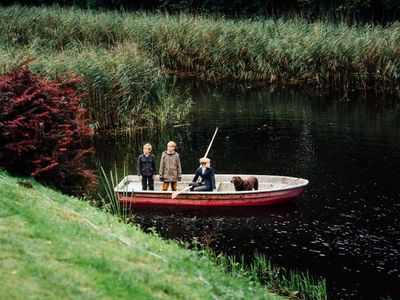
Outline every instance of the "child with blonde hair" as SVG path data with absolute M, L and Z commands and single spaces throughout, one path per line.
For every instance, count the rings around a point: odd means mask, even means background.
M 159 171 L 160 179 L 163 183 L 162 190 L 164 191 L 168 190 L 169 185 L 171 185 L 171 190 L 176 192 L 177 188 L 177 181 L 181 181 L 182 172 L 181 168 L 181 164 L 179 154 L 175 151 L 176 147 L 176 143 L 170 140 L 167 144 L 167 150 L 163 152 L 161 157 L 160 164 L 160 169 Z
M 199 163 L 200 161 L 200 166 L 196 171 L 195 175 L 192 181 L 189 185 L 191 186 L 190 190 L 193 191 L 213 191 L 215 188 L 216 190 L 214 169 L 211 167 L 210 162 L 211 162 L 209 158 L 203 157 L 204 158 L 200 158 Z M 197 182 L 197 181 L 200 176 L 201 178 L 201 182 Z
M 142 182 L 142 190 L 147 190 L 147 185 L 149 188 L 149 190 L 154 190 L 154 174 L 156 174 L 156 169 L 155 158 L 154 154 L 151 154 L 152 148 L 151 144 L 148 143 L 143 146 L 143 154 L 139 155 L 137 162 L 137 173 Z

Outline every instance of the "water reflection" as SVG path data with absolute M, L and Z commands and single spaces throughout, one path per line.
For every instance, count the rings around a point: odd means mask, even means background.
M 400 294 L 400 188 L 398 182 L 400 166 L 400 113 L 398 107 L 389 103 L 372 103 L 360 99 L 350 102 L 336 101 L 323 96 L 318 97 L 285 90 L 269 92 L 246 88 L 240 90 L 197 87 L 191 86 L 196 109 L 186 126 L 173 127 L 155 132 L 146 132 L 130 139 L 105 139 L 96 141 L 97 155 L 105 167 L 113 167 L 115 162 L 120 169 L 125 162 L 130 174 L 135 172 L 136 158 L 145 142 L 151 142 L 158 160 L 168 140 L 176 140 L 185 173 L 192 173 L 198 163 L 198 158 L 204 154 L 216 126 L 220 126 L 219 131 L 209 155 L 217 173 L 273 174 L 307 178 L 311 181 L 302 198 L 293 205 L 279 207 L 219 209 L 136 208 L 135 220 L 144 227 L 156 227 L 163 236 L 188 241 L 194 238 L 216 250 L 249 257 L 256 251 L 267 254 L 274 262 L 285 267 L 311 271 L 316 276 L 322 275 L 328 279 L 329 299 L 373 299 Z
M 243 256 L 247 259 L 251 259 L 253 255 L 253 248 L 260 248 L 267 249 L 270 247 L 264 244 L 263 240 L 259 239 L 260 231 L 267 235 L 271 233 L 278 234 L 284 234 L 288 231 L 283 227 L 289 227 L 297 216 L 299 212 L 296 209 L 296 205 L 292 204 L 286 204 L 274 207 L 264 207 L 260 208 L 250 207 L 245 209 L 241 208 L 196 208 L 156 207 L 136 207 L 134 220 L 140 224 L 145 228 L 150 228 L 155 226 L 164 237 L 176 239 L 187 242 L 195 239 L 208 246 L 218 252 L 226 252 L 237 257 Z M 268 218 L 268 222 L 264 221 Z

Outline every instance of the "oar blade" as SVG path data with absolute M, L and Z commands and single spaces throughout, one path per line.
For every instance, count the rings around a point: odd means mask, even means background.
M 189 187 L 186 187 L 186 188 L 179 191 L 176 191 L 171 194 L 171 199 L 175 199 L 179 194 L 186 191 L 190 189 L 190 185 Z

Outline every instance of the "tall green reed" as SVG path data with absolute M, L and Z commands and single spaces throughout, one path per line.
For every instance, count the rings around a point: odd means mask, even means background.
M 293 299 L 316 300 L 327 299 L 327 294 L 326 281 L 323 279 L 316 279 L 309 275 L 308 272 L 292 271 L 288 271 L 282 267 L 276 266 L 264 255 L 260 254 L 255 254 L 253 260 L 250 264 L 246 264 L 244 258 L 237 259 L 222 254 L 215 256 L 211 251 L 206 251 L 211 258 L 231 273 L 239 277 L 245 277 L 262 284 L 270 291 Z
M 181 95 L 171 93 L 166 78 L 161 72 L 155 61 L 137 47 L 134 41 L 126 41 L 128 36 L 121 29 L 122 16 L 118 14 L 108 13 L 95 13 L 72 9 L 62 9 L 57 7 L 45 8 L 30 8 L 14 6 L 9 8 L 0 8 L 0 16 L 12 23 L 0 22 L 0 30 L 5 33 L 0 40 L 0 69 L 7 71 L 27 58 L 34 58 L 30 68 L 39 73 L 47 73 L 54 77 L 65 71 L 72 71 L 83 79 L 81 89 L 85 94 L 83 106 L 87 108 L 92 127 L 101 130 L 132 132 L 142 128 L 161 126 L 173 122 L 179 122 L 186 116 L 182 112 L 189 113 L 190 99 L 182 99 Z M 170 110 L 164 111 L 166 102 Z
M 99 193 L 99 197 L 102 203 L 101 203 L 105 210 L 112 214 L 117 216 L 117 218 L 123 221 L 127 221 L 130 216 L 131 208 L 132 208 L 130 204 L 129 205 L 124 203 L 121 204 L 118 198 L 118 193 L 114 189 L 117 185 L 119 183 L 118 174 L 116 166 L 115 165 L 114 172 L 111 169 L 108 176 L 103 168 L 99 163 L 98 167 L 100 175 L 100 179 L 101 185 L 105 193 L 105 197 Z M 124 179 L 126 175 L 125 167 L 124 168 Z M 124 196 L 128 196 L 127 192 Z
M 0 31 L 4 32 L 0 45 L 12 52 L 18 52 L 22 49 L 40 49 L 35 52 L 45 57 L 54 52 L 62 54 L 69 50 L 100 49 L 113 60 L 117 53 L 122 54 L 132 47 L 139 57 L 145 60 L 145 65 L 154 67 L 152 78 L 156 78 L 159 72 L 163 78 L 171 72 L 180 76 L 193 76 L 209 81 L 232 80 L 262 82 L 266 84 L 286 84 L 303 86 L 334 87 L 347 91 L 372 89 L 379 92 L 390 92 L 400 96 L 400 47 L 400 22 L 395 22 L 384 27 L 370 24 L 349 26 L 344 23 L 333 23 L 323 20 L 309 22 L 299 17 L 288 19 L 263 19 L 233 20 L 220 17 L 182 14 L 176 15 L 106 12 L 54 7 L 46 8 L 28 8 L 17 6 L 0 8 L 0 18 L 7 21 L 0 22 Z
M 47 73 L 56 76 L 62 72 L 72 70 L 84 80 L 81 89 L 85 96 L 83 105 L 88 111 L 88 115 L 94 129 L 114 129 L 118 131 L 134 131 L 140 128 L 163 126 L 168 123 L 179 122 L 189 113 L 190 103 L 190 97 L 183 98 L 173 91 L 153 61 L 140 53 L 135 44 L 122 44 L 109 50 L 92 46 L 88 47 L 78 47 L 60 52 L 53 52 L 45 56 L 41 54 L 40 50 L 34 47 L 21 49 L 18 53 L 2 52 L 0 49 L 0 56 L 4 57 L 3 68 L 8 69 L 22 61 L 27 57 L 37 57 L 30 65 L 31 69 L 39 73 Z M 169 111 L 165 111 L 165 105 L 168 101 Z

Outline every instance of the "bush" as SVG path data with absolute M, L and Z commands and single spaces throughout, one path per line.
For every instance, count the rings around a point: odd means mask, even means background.
M 76 87 L 80 80 L 70 74 L 65 74 L 54 81 L 46 80 L 45 76 L 32 73 L 26 63 L 23 67 L 15 68 L 11 73 L 0 74 L 0 136 L 0 165 L 14 175 L 23 176 L 32 176 L 40 181 L 53 186 L 68 194 L 81 195 L 84 191 L 94 188 L 98 179 L 93 171 L 87 168 L 84 159 L 86 155 L 91 153 L 95 150 L 85 145 L 86 140 L 94 134 L 87 124 L 87 120 L 83 118 L 85 111 L 79 107 L 82 95 L 76 93 Z

